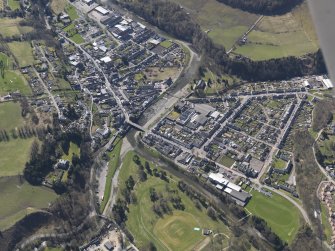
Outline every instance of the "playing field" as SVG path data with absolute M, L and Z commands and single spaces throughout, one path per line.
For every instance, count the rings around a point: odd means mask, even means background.
M 16 10 L 20 8 L 20 1 L 18 0 L 7 0 L 7 3 L 10 9 L 12 10 Z
M 279 195 L 274 193 L 272 197 L 268 197 L 262 194 L 257 191 L 253 190 L 252 193 L 252 198 L 246 207 L 249 212 L 264 219 L 275 233 L 284 241 L 290 244 L 293 240 L 300 226 L 301 222 L 301 216 L 299 210 L 292 204 L 287 200 Z
M 135 237 L 136 245 L 144 250 L 149 242 L 153 242 L 158 250 L 191 250 L 206 238 L 202 234 L 202 229 L 206 228 L 229 235 L 229 230 L 221 221 L 214 221 L 208 217 L 204 208 L 200 210 L 196 208 L 193 202 L 184 194 L 178 190 L 175 177 L 168 183 L 154 176 L 148 175 L 148 179 L 144 182 L 138 183 L 135 189 L 135 193 L 137 198 L 137 204 L 133 204 L 129 206 L 129 210 L 128 219 L 126 223 L 127 227 Z M 186 206 L 184 211 L 173 209 L 171 215 L 165 215 L 161 218 L 156 215 L 152 210 L 152 203 L 150 199 L 150 188 L 154 188 L 158 193 L 162 193 L 165 198 L 168 196 L 167 191 L 167 187 L 172 190 L 177 190 L 177 195 L 181 197 L 182 203 Z M 128 178 L 130 174 L 137 180 L 137 172 L 138 168 L 133 161 L 133 152 L 129 152 L 126 156 L 121 169 L 119 178 L 119 183 L 120 191 L 124 186 L 124 181 Z M 152 170 L 155 166 L 151 163 L 150 164 Z M 143 166 L 145 161 L 141 159 Z
M 32 65 L 36 62 L 35 61 L 33 54 L 32 48 L 29 42 L 10 42 L 12 43 L 8 43 L 8 45 L 11 51 L 19 62 L 20 67 L 25 67 L 31 65 Z
M 0 198 L 1 203 L 0 212 L 0 230 L 3 230 L 11 226 L 28 214 L 42 208 L 47 208 L 50 202 L 53 202 L 58 196 L 52 191 L 46 188 L 42 187 L 35 187 L 28 184 L 27 182 L 21 183 L 18 175 L 13 177 L 6 177 L 0 178 L 0 191 L 1 189 Z
M 18 35 L 27 33 L 33 31 L 33 28 L 29 26 L 22 26 L 18 23 L 23 20 L 20 18 L 10 19 L 12 18 L 1 18 L 0 21 L 1 25 L 0 34 L 4 37 L 16 36 Z

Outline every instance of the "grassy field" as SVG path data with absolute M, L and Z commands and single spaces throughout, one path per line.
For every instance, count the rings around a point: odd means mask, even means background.
M 31 65 L 32 65 L 36 62 L 35 61 L 33 54 L 32 48 L 29 42 L 10 42 L 12 43 L 8 43 L 8 45 L 10 49 L 19 62 L 20 67 L 25 67 Z
M 162 42 L 161 41 L 160 45 L 165 48 L 167 48 L 171 47 L 172 44 L 173 43 L 168 40 L 166 40 Z
M 54 13 L 58 15 L 59 14 L 64 11 L 65 7 L 67 6 L 68 2 L 67 0 L 52 0 L 51 3 L 51 8 Z
M 18 0 L 7 0 L 8 6 L 9 6 L 11 10 L 16 10 L 20 8 L 20 1 Z
M 4 76 L 5 77 L 0 76 L 0 95 L 5 95 L 9 93 L 10 92 L 20 91 L 21 94 L 28 95 L 32 94 L 31 88 L 28 85 L 26 81 L 19 71 L 16 71 L 6 70 Z
M 260 60 L 290 56 L 301 56 L 319 49 L 318 42 L 313 23 L 308 10 L 307 4 L 305 3 L 295 8 L 292 12 L 279 16 L 265 16 L 261 22 L 257 25 L 256 29 L 248 35 L 248 44 L 237 48 L 235 52 L 255 60 Z M 225 46 L 227 50 L 231 48 L 236 41 L 255 23 L 259 16 L 233 8 L 213 0 L 201 1 L 203 0 L 173 0 L 185 8 L 186 12 L 190 13 L 214 42 Z
M 275 158 L 273 162 L 273 167 L 277 169 L 284 169 L 286 166 L 287 164 L 288 163 L 283 160 L 278 158 Z
M 321 212 L 322 224 L 324 232 L 324 233 L 326 236 L 327 242 L 329 243 L 331 242 L 332 230 L 331 226 L 328 219 L 329 217 L 328 211 L 327 210 L 326 205 L 325 205 L 321 203 Z
M 75 43 L 78 44 L 84 43 L 85 41 L 81 35 L 77 33 L 77 34 L 74 35 L 69 38 Z
M 325 164 L 332 164 L 335 160 L 335 153 L 333 149 L 334 149 L 335 143 L 335 136 L 329 136 L 329 138 L 322 141 L 320 140 L 318 141 L 318 145 L 321 152 L 325 159 Z
M 208 32 L 209 37 L 211 37 L 215 43 L 223 45 L 228 49 L 232 46 L 237 39 L 258 19 L 258 15 L 253 14 L 229 7 L 215 0 L 209 0 L 205 1 L 199 0 L 173 0 L 183 6 L 188 13 L 198 22 L 204 31 Z
M 225 166 L 227 167 L 231 167 L 235 162 L 236 161 L 228 156 L 224 155 L 220 160 L 219 163 L 220 163 Z
M 300 218 L 301 218 L 299 210 L 292 204 L 284 198 L 274 193 L 272 197 L 268 197 L 254 190 L 250 193 L 252 193 L 252 198 L 246 207 L 249 212 L 264 219 L 275 233 L 284 241 L 290 244 L 293 240 L 300 226 L 301 222 Z
M 80 157 L 80 147 L 75 144 L 76 143 L 70 142 L 70 146 L 68 154 L 63 154 L 62 159 L 67 160 L 71 162 L 72 160 L 73 155 L 78 155 L 76 156 Z
M 24 121 L 21 115 L 21 108 L 19 103 L 10 102 L 0 103 L 0 129 L 5 129 L 9 131 L 14 128 L 19 126 L 23 126 L 24 122 Z
M 133 204 L 129 206 L 129 210 L 128 219 L 126 223 L 127 227 L 134 236 L 136 244 L 139 248 L 144 250 L 146 246 L 149 242 L 153 242 L 158 250 L 191 250 L 205 238 L 202 234 L 201 229 L 208 228 L 214 231 L 229 235 L 229 230 L 222 222 L 214 221 L 208 217 L 204 208 L 200 210 L 196 208 L 193 202 L 184 194 L 178 190 L 175 177 L 168 183 L 156 177 L 148 175 L 148 179 L 144 182 L 136 183 L 135 192 L 137 199 L 137 204 Z M 166 188 L 176 190 L 182 201 L 185 206 L 185 210 L 173 210 L 172 213 L 161 218 L 155 215 L 152 210 L 152 204 L 149 191 L 153 186 L 158 193 L 162 193 L 165 199 L 168 196 Z M 119 175 L 119 186 L 120 190 L 125 186 L 124 184 L 130 174 L 134 177 L 135 181 L 139 179 L 137 173 L 138 168 L 133 161 L 134 152 L 129 152 L 126 156 Z M 144 165 L 145 160 L 141 158 L 142 164 Z M 200 228 L 200 231 L 195 231 L 194 228 Z M 151 168 L 154 168 L 154 164 L 150 163 Z
M 0 177 L 7 176 L 12 176 L 22 174 L 25 166 L 25 163 L 29 160 L 30 154 L 31 145 L 35 138 L 30 139 L 12 139 L 8 142 L 0 142 Z
M 71 20 L 75 20 L 75 19 L 79 18 L 79 17 L 75 8 L 75 7 L 69 4 L 65 7 L 65 10 L 67 14 L 68 14 Z
M 0 178 L 0 191 L 1 189 L 0 198 L 1 203 L 0 212 L 0 229 L 3 230 L 9 227 L 19 220 L 23 218 L 27 214 L 43 208 L 47 208 L 50 202 L 54 201 L 58 196 L 52 191 L 43 187 L 35 187 L 30 185 L 26 182 L 21 184 L 18 175 L 14 177 L 6 177 Z
M 22 19 L 20 18 L 13 19 L 9 18 L 1 18 L 0 21 L 1 25 L 0 34 L 4 37 L 16 36 L 22 34 L 33 31 L 33 28 L 29 26 L 20 26 L 19 23 Z
M 108 171 L 106 179 L 106 182 L 104 194 L 104 198 L 100 206 L 100 212 L 103 212 L 106 206 L 110 196 L 111 190 L 112 180 L 119 164 L 120 154 L 121 149 L 122 145 L 122 139 L 120 139 L 114 148 L 112 152 L 109 153 L 110 161 L 109 159 Z
M 267 16 L 263 18 L 254 31 L 251 32 L 248 36 L 248 43 L 238 48 L 235 52 L 243 55 L 255 60 L 262 60 L 272 58 L 276 58 L 288 56 L 301 56 L 311 52 L 315 52 L 319 48 L 317 39 L 313 25 L 307 8 L 307 4 L 305 3 L 296 8 L 290 13 L 280 16 Z

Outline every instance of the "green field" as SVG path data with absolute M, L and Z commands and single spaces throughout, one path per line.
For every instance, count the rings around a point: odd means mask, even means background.
M 247 44 L 237 48 L 236 53 L 241 54 L 255 60 L 262 60 L 272 58 L 276 58 L 288 56 L 301 56 L 311 52 L 317 51 L 319 47 L 318 42 L 312 22 L 307 8 L 307 4 L 305 3 L 296 8 L 290 13 L 280 16 L 265 16 L 257 26 L 255 30 L 248 35 L 248 42 Z
M 24 120 L 21 115 L 21 108 L 19 103 L 10 102 L 6 102 L 4 103 L 0 103 L 0 129 L 5 129 L 9 131 L 16 127 L 23 126 L 24 124 Z
M 264 219 L 271 228 L 281 239 L 289 244 L 293 241 L 294 238 L 297 233 L 301 223 L 301 216 L 299 210 L 292 204 L 284 198 L 279 195 L 274 193 L 271 198 L 264 195 L 257 191 L 253 190 L 252 193 L 252 198 L 246 207 L 247 210 L 253 214 Z
M 228 156 L 224 155 L 220 160 L 219 163 L 225 166 L 225 167 L 229 167 L 230 168 L 235 162 L 236 161 Z
M 111 190 L 112 180 L 119 164 L 120 154 L 121 149 L 122 145 L 122 139 L 116 139 L 119 140 L 113 150 L 109 154 L 109 159 L 110 157 L 108 168 L 108 173 L 107 173 L 105 189 L 104 194 L 104 198 L 100 206 L 100 212 L 103 212 L 106 206 L 110 196 Z
M 66 6 L 65 9 L 66 12 L 69 16 L 72 21 L 78 18 L 79 18 L 79 17 L 75 8 L 75 7 L 69 4 L 69 5 Z
M 331 241 L 332 233 L 332 229 L 328 219 L 329 219 L 329 214 L 327 210 L 326 205 L 325 205 L 321 203 L 321 217 L 323 229 L 326 236 L 327 242 L 330 243 Z
M 16 36 L 18 35 L 27 33 L 33 31 L 33 28 L 29 26 L 22 26 L 18 23 L 23 20 L 20 18 L 13 19 L 9 18 L 1 18 L 0 21 L 1 25 L 0 34 L 4 37 Z
M 324 161 L 325 164 L 333 164 L 331 163 L 335 162 L 335 154 L 334 150 L 335 144 L 335 136 L 329 136 L 328 139 L 322 140 L 324 141 L 319 140 L 318 143 L 318 145 L 322 155 L 323 155 L 325 160 Z
M 172 46 L 172 42 L 168 40 L 166 40 L 162 42 L 161 41 L 160 46 L 161 46 L 165 48 L 168 48 Z
M 63 160 L 67 160 L 71 162 L 72 160 L 73 155 L 78 155 L 76 156 L 80 157 L 80 147 L 74 143 L 72 142 L 70 142 L 70 147 L 68 153 L 69 154 L 63 154 L 62 158 Z
M 189 13 L 200 25 L 204 31 L 208 32 L 209 37 L 212 38 L 215 43 L 220 44 L 225 46 L 227 50 L 230 49 L 235 42 L 243 33 L 247 31 L 250 26 L 258 19 L 258 15 L 253 14 L 229 7 L 215 0 L 209 0 L 205 1 L 201 0 L 173 0 L 178 3 L 185 8 L 185 11 Z
M 25 67 L 31 65 L 32 65 L 36 62 L 35 61 L 33 54 L 32 48 L 29 42 L 10 42 L 12 43 L 8 43 L 8 45 L 11 51 L 19 62 L 20 67 Z
M 28 95 L 32 94 L 31 88 L 28 85 L 26 81 L 19 71 L 17 71 L 5 70 L 4 77 L 0 76 L 0 95 L 5 95 L 9 93 L 10 92 L 20 91 L 20 93 L 24 95 Z
M 7 0 L 8 6 L 9 6 L 11 10 L 16 10 L 20 8 L 20 1 L 18 0 Z
M 74 35 L 69 38 L 75 43 L 78 44 L 84 43 L 85 41 L 81 35 L 77 33 L 77 34 Z
M 25 139 L 21 139 L 12 139 L 8 142 L 0 142 L 0 177 L 7 176 L 12 176 L 22 174 L 23 170 L 24 170 L 25 164 L 29 159 L 30 155 L 31 145 L 35 138 Z
M 308 10 L 307 3 L 304 3 L 297 7 L 289 13 L 279 16 L 266 16 L 248 36 L 248 43 L 236 49 L 235 53 L 248 57 L 254 60 L 260 60 L 290 56 L 301 56 L 311 52 L 315 52 L 319 47 L 313 23 Z M 185 8 L 185 11 L 189 13 L 198 22 L 202 28 L 215 43 L 223 45 L 228 51 L 233 45 L 256 21 L 260 16 L 232 8 L 224 4 L 214 0 L 209 0 L 205 1 L 199 0 L 173 0 Z
M 273 162 L 273 167 L 277 169 L 284 169 L 286 166 L 287 164 L 288 163 L 283 160 L 278 158 L 275 158 Z
M 52 191 L 43 187 L 35 187 L 30 185 L 26 182 L 21 183 L 17 175 L 13 177 L 6 177 L 0 178 L 0 191 L 1 189 L 0 198 L 1 203 L 0 212 L 0 229 L 3 230 L 11 226 L 16 222 L 21 219 L 27 214 L 43 208 L 47 208 L 50 202 L 53 202 L 58 196 Z
M 136 244 L 143 251 L 150 241 L 157 247 L 157 250 L 191 250 L 205 239 L 201 231 L 194 230 L 194 228 L 209 228 L 216 232 L 224 233 L 225 235 L 229 235 L 229 229 L 221 221 L 214 221 L 208 217 L 204 208 L 200 210 L 196 208 L 194 204 L 185 194 L 178 190 L 175 177 L 168 183 L 154 176 L 148 175 L 148 179 L 144 182 L 138 182 L 135 188 L 135 192 L 137 199 L 137 203 L 129 205 L 129 210 L 128 219 L 126 223 L 127 227 L 134 236 Z M 172 213 L 161 218 L 156 215 L 152 210 L 153 203 L 151 203 L 149 189 L 154 187 L 156 191 L 163 194 L 164 198 L 168 197 L 167 186 L 169 190 L 176 190 L 182 201 L 185 206 L 185 210 L 173 210 Z M 134 153 L 130 151 L 126 156 L 119 175 L 119 190 L 125 187 L 124 183 L 130 174 L 134 177 L 135 181 L 139 179 L 137 173 L 138 168 L 132 160 Z M 145 160 L 141 158 L 142 165 L 144 165 Z M 151 163 L 150 164 L 152 170 L 155 166 Z

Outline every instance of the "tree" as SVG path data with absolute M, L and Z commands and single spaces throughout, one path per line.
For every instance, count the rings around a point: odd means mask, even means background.
M 127 188 L 129 191 L 133 190 L 134 186 L 135 186 L 135 182 L 132 176 L 130 175 L 128 179 L 127 179 L 125 183 Z
M 207 208 L 207 215 L 214 220 L 216 220 L 217 215 L 216 217 L 216 212 L 211 206 Z

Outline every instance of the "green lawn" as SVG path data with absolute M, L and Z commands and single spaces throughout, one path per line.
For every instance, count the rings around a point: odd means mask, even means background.
M 7 0 L 8 6 L 9 6 L 11 10 L 16 10 L 20 8 L 20 1 L 18 0 Z
M 148 179 L 144 182 L 138 182 L 135 188 L 135 192 L 137 199 L 137 204 L 133 204 L 129 206 L 129 210 L 128 219 L 126 223 L 127 227 L 134 236 L 136 244 L 143 251 L 149 242 L 153 242 L 158 250 L 191 250 L 205 238 L 200 231 L 195 231 L 194 228 L 209 228 L 216 232 L 220 232 L 229 235 L 229 229 L 222 222 L 214 221 L 208 217 L 204 208 L 200 210 L 195 207 L 193 202 L 184 194 L 177 189 L 176 176 L 168 183 L 148 174 Z M 166 215 L 162 218 L 158 217 L 152 210 L 152 204 L 149 191 L 153 187 L 158 193 L 162 193 L 165 199 L 168 195 L 167 188 L 176 190 L 186 208 L 184 211 L 174 209 L 170 215 Z M 129 152 L 126 156 L 119 175 L 119 189 L 124 188 L 124 183 L 130 174 L 134 177 L 135 181 L 139 179 L 137 173 L 138 168 L 133 161 L 134 152 Z M 150 163 L 151 169 L 155 168 L 154 164 Z M 142 165 L 144 165 L 145 159 L 141 158 Z
M 103 212 L 106 206 L 110 196 L 111 190 L 111 186 L 112 180 L 119 164 L 120 154 L 121 149 L 122 145 L 122 139 L 116 139 L 119 140 L 118 142 L 111 153 L 109 153 L 110 161 L 109 159 L 108 171 L 106 179 L 106 182 L 104 194 L 104 198 L 100 206 L 100 212 Z
M 0 18 L 1 27 L 0 32 L 0 34 L 4 37 L 19 36 L 17 35 L 24 34 L 30 32 L 34 30 L 33 27 L 29 26 L 21 26 L 20 23 L 23 19 L 21 18 Z
M 84 43 L 85 41 L 81 35 L 77 33 L 77 34 L 74 35 L 69 38 L 75 43 L 78 44 Z
M 219 163 L 227 167 L 231 167 L 235 162 L 236 161 L 228 156 L 224 155 L 220 160 Z
M 172 42 L 168 40 L 166 40 L 162 42 L 161 41 L 160 46 L 161 46 L 165 48 L 168 48 L 172 46 Z
M 0 129 L 4 129 L 8 131 L 8 132 L 14 128 L 19 127 L 24 125 L 24 120 L 21 115 L 21 108 L 19 103 L 10 102 L 6 102 L 4 103 L 0 103 Z
M 8 45 L 11 51 L 19 62 L 20 67 L 25 67 L 31 65 L 32 65 L 36 62 L 35 61 L 33 54 L 32 48 L 29 42 L 9 42 Z
M 277 169 L 284 169 L 286 166 L 287 164 L 288 163 L 283 160 L 278 158 L 275 158 L 273 162 L 273 167 Z
M 10 92 L 20 91 L 20 93 L 24 95 L 28 95 L 32 94 L 32 92 L 30 86 L 29 86 L 24 78 L 19 71 L 17 71 L 5 70 L 4 75 L 5 76 L 0 76 L 0 95 L 5 95 L 9 93 Z
M 22 173 L 25 167 L 25 163 L 29 160 L 30 156 L 31 145 L 35 138 L 31 138 L 29 139 L 12 139 L 8 142 L 0 142 L 0 177 L 7 176 L 14 176 Z
M 21 219 L 28 213 L 30 213 L 39 209 L 46 208 L 49 206 L 49 203 L 54 201 L 58 196 L 51 190 L 43 187 L 35 187 L 30 185 L 26 182 L 21 183 L 17 175 L 13 177 L 6 177 L 0 178 L 0 191 L 1 189 L 0 198 L 1 203 L 0 212 L 0 229 L 3 230 L 13 225 L 17 221 Z
M 289 244 L 292 242 L 301 224 L 301 216 L 299 210 L 292 204 L 287 200 L 279 195 L 273 193 L 273 197 L 268 197 L 254 190 L 250 193 L 252 193 L 252 198 L 246 207 L 249 212 L 264 219 L 271 228 L 281 239 Z
M 78 18 L 79 18 L 79 17 L 75 8 L 75 7 L 69 4 L 69 5 L 66 6 L 65 9 L 66 12 L 69 16 L 72 21 Z
M 72 160 L 73 155 L 78 155 L 76 156 L 80 157 L 80 147 L 74 143 L 72 142 L 70 142 L 70 146 L 68 154 L 63 153 L 62 159 L 67 160 L 71 162 Z
M 329 215 L 327 211 L 326 205 L 325 205 L 321 203 L 321 212 L 322 224 L 324 232 L 324 233 L 326 236 L 327 242 L 330 243 L 332 235 L 332 229 L 328 219 L 329 217 Z

